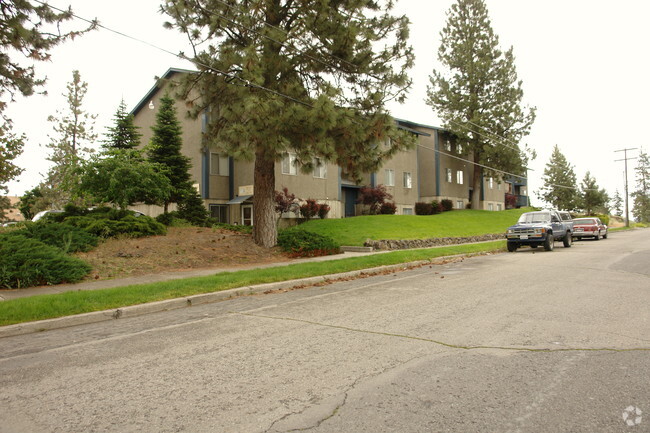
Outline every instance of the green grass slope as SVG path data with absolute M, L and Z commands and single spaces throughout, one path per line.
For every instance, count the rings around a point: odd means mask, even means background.
M 532 209 L 526 208 L 496 212 L 479 210 L 456 210 L 435 215 L 426 216 L 404 215 L 379 215 L 337 219 L 312 220 L 301 225 L 301 229 L 332 237 L 342 245 L 358 246 L 363 245 L 366 239 L 378 240 L 399 239 L 422 239 L 444 237 L 461 237 L 488 234 L 504 233 L 508 227 L 516 222 L 521 214 Z

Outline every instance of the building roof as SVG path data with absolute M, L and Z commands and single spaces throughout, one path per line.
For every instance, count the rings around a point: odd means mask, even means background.
M 135 107 L 130 114 L 135 115 L 150 101 L 153 96 L 161 87 L 161 81 L 167 79 L 171 78 L 173 75 L 181 73 L 194 73 L 198 71 L 196 71 L 178 68 L 169 68 L 157 81 L 156 83 L 147 93 Z

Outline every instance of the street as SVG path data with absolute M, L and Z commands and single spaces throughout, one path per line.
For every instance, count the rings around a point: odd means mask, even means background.
M 600 241 L 583 240 L 566 249 L 558 242 L 553 252 L 523 248 L 516 252 L 482 256 L 391 274 L 274 294 L 242 297 L 228 301 L 119 320 L 0 339 L 0 433 L 9 432 L 315 432 L 607 432 L 650 432 L 650 229 L 615 233 Z

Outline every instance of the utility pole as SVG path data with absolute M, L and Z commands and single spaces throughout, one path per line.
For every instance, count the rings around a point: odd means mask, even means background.
M 638 158 L 627 158 L 627 151 L 635 150 L 639 148 L 626 148 L 624 149 L 617 150 L 614 152 L 624 152 L 624 159 L 615 160 L 614 162 L 625 161 L 625 223 L 626 227 L 629 227 L 629 212 L 628 195 L 629 197 L 628 188 L 628 167 L 627 163 L 628 159 L 631 160 Z

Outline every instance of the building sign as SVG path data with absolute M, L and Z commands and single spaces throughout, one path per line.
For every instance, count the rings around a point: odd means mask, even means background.
M 238 187 L 238 196 L 249 196 L 254 195 L 254 186 L 252 185 L 247 185 L 243 186 Z

